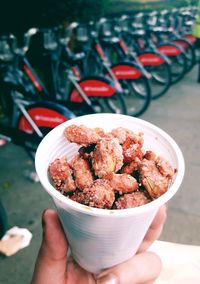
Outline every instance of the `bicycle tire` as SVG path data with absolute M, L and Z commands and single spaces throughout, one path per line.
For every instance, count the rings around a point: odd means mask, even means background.
M 187 71 L 187 59 L 185 54 L 183 48 L 174 43 L 165 43 L 167 44 L 163 44 L 157 47 L 158 49 L 156 50 L 162 54 L 166 55 L 169 59 L 171 63 L 170 65 L 171 73 L 171 79 L 172 84 L 176 83 L 182 79 L 185 75 Z M 174 54 L 163 52 L 162 48 L 166 48 L 164 47 L 175 49 L 176 55 L 174 52 Z
M 174 41 L 175 43 L 179 45 L 184 49 L 186 58 L 187 60 L 187 72 L 191 71 L 191 70 L 194 66 L 196 63 L 196 55 L 194 46 L 187 40 L 185 39 L 180 38 L 182 39 L 178 39 Z
M 104 99 L 105 105 L 107 107 L 105 107 L 103 112 L 108 112 L 120 114 L 127 114 L 127 109 L 126 104 L 124 98 L 122 94 L 118 92 L 118 93 L 113 96 L 109 97 Z M 101 61 L 96 55 L 93 51 L 88 54 L 87 61 L 88 68 L 87 73 L 92 72 L 96 75 L 100 73 L 103 74 L 103 69 L 104 69 L 103 65 Z M 89 68 L 92 66 L 92 69 Z
M 180 55 L 176 56 L 169 56 L 169 58 L 171 62 L 171 68 L 172 80 L 172 84 L 174 84 L 178 82 L 184 77 L 187 72 L 187 60 L 185 54 L 181 53 Z M 180 71 L 177 71 L 178 70 Z
M 126 104 L 123 96 L 121 93 L 117 93 L 113 95 L 113 96 L 105 98 L 103 97 L 90 97 L 90 99 L 92 103 L 93 109 L 97 110 L 94 112 L 99 113 L 110 113 L 123 114 L 127 114 Z
M 145 66 L 145 69 L 151 74 L 151 78 L 149 80 L 151 91 L 151 97 L 153 100 L 158 98 L 162 96 L 167 92 L 170 87 L 172 83 L 172 78 L 171 71 L 170 67 L 168 63 L 164 62 L 163 64 L 156 66 Z
M 47 133 L 55 127 L 64 122 L 76 116 L 69 110 L 65 107 L 61 105 L 54 102 L 45 101 L 41 101 L 32 104 L 26 107 L 26 110 L 31 118 L 42 133 L 43 137 L 40 138 L 42 139 Z M 33 135 L 33 138 L 38 136 L 38 135 L 28 122 L 24 114 L 21 114 L 18 119 L 15 127 L 19 130 Z M 34 142 L 26 141 L 26 143 L 24 143 L 24 146 L 28 152 L 34 155 L 35 152 L 39 143 L 38 143 L 37 139 L 33 139 Z
M 148 79 L 144 76 L 141 76 L 139 79 L 135 80 L 123 80 L 121 81 L 122 87 L 124 91 L 125 102 L 126 104 L 127 114 L 131 116 L 137 117 L 141 115 L 146 111 L 149 106 L 151 102 L 151 91 Z

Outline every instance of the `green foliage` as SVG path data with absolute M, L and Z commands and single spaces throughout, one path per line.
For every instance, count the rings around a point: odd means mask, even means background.
M 34 26 L 41 27 L 50 27 L 67 22 L 77 21 L 86 22 L 92 20 L 97 20 L 103 16 L 112 16 L 118 14 L 156 9 L 169 8 L 184 6 L 195 4 L 197 0 L 148 0 L 83 0 L 12 0 L 4 0 L 4 5 L 1 6 L 0 13 L 0 32 L 24 32 L 29 28 Z
M 44 8 L 39 7 L 40 13 L 39 18 L 42 25 L 48 24 L 48 25 L 60 23 L 63 21 L 70 22 L 75 21 L 79 21 L 86 22 L 92 20 L 96 20 L 105 15 L 113 9 L 113 7 L 118 5 L 121 0 L 42 0 L 42 7 Z M 46 2 L 46 4 L 43 3 Z

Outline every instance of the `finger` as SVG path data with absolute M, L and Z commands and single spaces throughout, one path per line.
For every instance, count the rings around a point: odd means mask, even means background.
M 67 258 L 68 244 L 57 214 L 54 210 L 47 209 L 43 214 L 42 218 L 43 228 L 43 240 L 41 246 L 36 263 L 33 277 L 32 284 L 42 284 L 46 283 L 50 284 L 61 283 L 61 278 L 63 282 L 66 272 Z
M 74 258 L 70 258 L 68 259 L 67 268 L 67 283 L 71 284 L 73 283 L 90 284 L 96 284 L 96 282 L 92 274 L 88 272 L 79 266 L 73 259 Z
M 152 243 L 160 237 L 167 215 L 166 211 L 167 209 L 167 205 L 163 205 L 159 210 L 154 219 L 148 230 L 138 251 L 138 253 L 142 252 L 146 250 L 150 247 Z
M 155 254 L 151 252 L 143 252 L 145 253 L 138 254 L 129 260 L 123 263 L 103 272 L 97 277 L 97 284 L 102 284 L 106 283 L 119 284 L 123 283 L 124 284 L 133 284 L 150 283 L 154 281 L 159 275 L 162 267 L 160 258 Z

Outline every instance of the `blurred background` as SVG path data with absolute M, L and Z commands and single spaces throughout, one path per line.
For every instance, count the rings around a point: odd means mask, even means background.
M 151 122 L 160 127 L 170 134 L 179 145 L 183 152 L 186 164 L 186 171 L 183 183 L 179 191 L 169 204 L 168 218 L 160 239 L 166 241 L 196 245 L 200 245 L 200 192 L 198 188 L 199 183 L 200 159 L 199 127 L 200 115 L 199 109 L 200 103 L 200 81 L 199 44 L 200 36 L 199 1 L 191 0 L 169 1 L 149 0 L 44 0 L 38 1 L 9 0 L 1 2 L 0 16 L 0 145 L 0 238 L 9 229 L 15 226 L 28 229 L 33 235 L 29 246 L 10 256 L 0 255 L 0 284 L 23 284 L 30 283 L 35 261 L 42 237 L 41 222 L 41 214 L 45 208 L 54 208 L 52 201 L 42 188 L 34 171 L 34 152 L 42 136 L 38 133 L 29 137 L 32 132 L 20 115 L 23 115 L 22 108 L 26 110 L 38 104 L 39 108 L 51 109 L 67 119 L 84 112 L 84 106 L 80 105 L 78 110 L 70 107 L 68 111 L 60 98 L 63 94 L 60 90 L 58 98 L 54 97 L 49 101 L 49 97 L 43 98 L 41 90 L 45 92 L 45 85 L 50 93 L 55 85 L 51 84 L 54 77 L 48 77 L 50 70 L 47 64 L 47 53 L 52 55 L 51 59 L 53 63 L 64 60 L 56 48 L 61 44 L 68 44 L 72 38 L 71 51 L 75 52 L 74 44 L 76 33 L 63 37 L 57 44 L 48 38 L 45 56 L 38 39 L 28 42 L 24 35 L 29 30 L 34 28 L 38 31 L 48 30 L 57 31 L 56 27 L 68 28 L 73 21 L 82 24 L 94 23 L 103 18 L 120 20 L 122 16 L 126 15 L 126 19 L 130 20 L 133 28 L 131 36 L 135 36 L 140 44 L 130 50 L 129 42 L 124 35 L 128 30 L 116 28 L 117 34 L 112 34 L 111 38 L 122 36 L 121 31 L 131 60 L 142 74 L 151 74 L 152 79 L 147 82 L 152 96 L 141 109 L 131 115 L 136 116 Z M 141 54 L 150 52 L 154 54 L 159 50 L 161 41 L 163 45 L 172 48 L 161 55 L 162 60 L 172 66 L 168 68 L 159 68 L 151 62 L 150 67 L 146 61 L 137 62 Z M 144 101 L 146 84 L 141 80 L 133 84 L 133 92 Z M 151 29 L 155 36 L 159 33 L 165 34 L 147 47 L 148 41 L 141 42 L 140 39 L 148 38 L 146 32 Z M 100 101 L 94 101 L 94 111 L 108 111 L 108 109 L 100 106 Z M 61 77 L 57 75 L 58 84 L 72 77 Z M 71 60 L 65 68 L 73 67 L 74 57 L 66 57 Z M 123 85 L 125 94 L 128 90 L 127 84 Z M 131 94 L 129 104 L 136 99 Z M 106 42 L 98 38 L 102 45 Z M 43 136 L 46 133 L 41 126 Z M 30 82 L 26 82 L 28 75 Z M 111 65 L 115 62 L 110 59 Z M 64 89 L 69 89 L 68 84 Z M 51 128 L 57 125 L 52 124 Z M 34 35 L 35 31 L 31 30 Z
M 52 27 L 63 22 L 96 20 L 103 16 L 114 15 L 120 15 L 124 13 L 130 13 L 141 11 L 151 11 L 155 9 L 157 10 L 170 8 L 183 7 L 197 5 L 198 0 L 179 0 L 175 1 L 171 0 L 162 1 L 158 0 L 99 0 L 95 1 L 89 0 L 84 1 L 82 0 L 69 1 L 63 0 L 55 1 L 57 0 L 30 1 L 20 0 L 16 1 L 12 0 L 8 0 L 1 4 L 1 9 L 0 11 L 1 15 L 0 19 L 1 23 L 1 31 L 5 33 L 5 31 L 18 33 L 26 31 L 29 28 L 34 26 L 45 27 Z

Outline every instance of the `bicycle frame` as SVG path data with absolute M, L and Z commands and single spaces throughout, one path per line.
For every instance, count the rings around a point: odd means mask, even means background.
M 42 132 L 41 132 L 39 128 L 33 120 L 27 111 L 26 108 L 30 103 L 26 101 L 20 93 L 16 91 L 12 91 L 12 94 L 11 94 L 13 102 L 13 107 L 14 105 L 13 112 L 12 120 L 11 124 L 13 128 L 14 126 L 15 128 L 17 119 L 19 116 L 19 112 L 22 113 L 30 125 L 34 130 L 40 138 L 43 138 L 44 136 Z
M 72 103 L 78 104 L 85 102 L 88 107 L 95 113 L 95 109 L 90 99 L 90 97 L 108 98 L 116 95 L 122 91 L 119 85 L 117 85 L 117 82 L 110 79 L 104 76 L 94 75 L 82 76 L 82 73 L 80 69 L 80 62 L 82 59 L 81 57 L 79 61 L 79 54 L 72 56 L 68 48 L 64 45 L 62 45 L 60 61 L 61 65 L 60 66 L 62 71 L 67 75 L 67 79 L 72 85 L 71 89 L 67 95 L 67 102 Z

